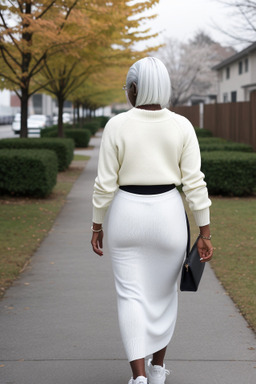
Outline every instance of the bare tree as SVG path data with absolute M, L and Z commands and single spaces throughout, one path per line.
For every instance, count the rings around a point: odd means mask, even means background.
M 214 23 L 215 27 L 220 31 L 232 39 L 240 43 L 252 43 L 256 41 L 256 0 L 218 0 L 218 2 L 222 4 L 228 8 L 230 12 L 230 17 L 233 21 L 228 29 L 220 26 L 218 22 Z
M 171 101 L 173 106 L 186 103 L 193 94 L 201 94 L 206 92 L 210 87 L 212 83 L 211 79 L 213 74 L 211 73 L 212 59 L 212 52 L 209 45 L 206 44 L 202 45 L 185 44 L 173 39 L 169 39 L 164 47 L 158 51 L 157 55 L 165 64 L 170 75 L 172 86 L 172 99 Z
M 187 43 L 181 43 L 180 41 L 171 39 L 167 40 L 166 45 L 159 50 L 156 54 L 165 64 L 170 75 L 172 86 L 172 97 L 171 102 L 173 106 L 185 104 L 190 100 L 193 95 L 204 96 L 217 93 L 216 85 L 217 86 L 216 72 L 212 70 L 212 67 L 219 62 L 225 59 L 236 52 L 231 47 L 223 47 L 211 39 L 208 35 L 201 31 L 198 31 L 194 37 Z

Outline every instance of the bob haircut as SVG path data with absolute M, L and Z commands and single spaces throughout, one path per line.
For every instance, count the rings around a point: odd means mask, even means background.
M 169 106 L 171 95 L 171 83 L 169 75 L 167 70 L 165 66 L 162 61 L 154 57 L 146 57 L 134 63 L 130 68 L 127 75 L 126 82 L 127 90 L 131 87 L 133 82 L 135 82 L 137 86 L 137 95 L 135 107 L 136 106 L 155 104 L 160 104 L 162 108 Z

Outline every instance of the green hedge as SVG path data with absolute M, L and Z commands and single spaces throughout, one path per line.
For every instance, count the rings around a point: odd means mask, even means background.
M 75 143 L 75 146 L 78 147 L 82 148 L 84 147 L 88 147 L 91 136 L 91 132 L 89 130 L 85 129 L 69 129 L 65 128 L 64 131 L 64 135 L 66 138 L 73 139 Z M 42 130 L 41 131 L 41 137 L 56 138 L 58 137 L 58 132 L 56 128 L 52 127 L 49 127 Z
M 196 134 L 198 138 L 201 137 L 211 137 L 213 136 L 212 132 L 208 130 L 203 128 L 199 128 L 195 127 L 194 129 L 195 129 Z
M 101 128 L 102 124 L 101 119 L 97 118 L 93 118 L 91 119 L 86 119 L 82 122 L 73 124 L 65 124 L 64 129 L 88 129 L 91 133 L 93 135 Z
M 50 126 L 45 128 L 40 131 L 40 137 L 43 138 L 58 138 L 58 130 L 57 126 Z
M 201 152 L 206 151 L 230 151 L 249 152 L 253 152 L 253 148 L 250 146 L 246 144 L 233 142 L 222 139 L 216 138 L 208 138 L 210 139 L 205 138 L 201 138 L 200 140 L 199 138 L 199 143 Z
M 86 128 L 84 129 L 89 129 L 92 135 L 95 135 L 97 131 L 98 131 L 101 126 L 101 125 L 100 121 L 96 119 L 94 119 L 86 121 L 84 127 Z
M 87 129 L 65 129 L 65 136 L 69 138 L 72 138 L 75 142 L 76 147 L 80 148 L 87 147 L 88 147 L 91 136 L 91 132 Z
M 96 117 L 92 120 L 98 120 L 100 123 L 100 128 L 104 128 L 107 123 L 109 119 L 109 117 L 105 116 L 99 116 L 97 117 Z
M 198 137 L 198 140 L 200 144 L 218 144 L 227 142 L 227 140 L 222 138 L 216 137 Z
M 215 151 L 210 152 L 202 152 L 201 156 L 202 158 L 202 171 L 206 176 L 206 180 L 209 194 L 214 195 L 241 196 L 251 195 L 255 193 L 256 189 L 256 154 L 254 153 Z
M 63 171 L 67 169 L 73 158 L 74 146 L 74 141 L 70 139 L 63 139 L 57 138 L 59 139 L 39 138 L 16 138 L 12 139 L 4 139 L 0 140 L 0 149 L 20 149 L 24 148 L 29 149 L 47 149 L 52 150 L 56 153 L 58 160 L 58 170 Z
M 57 156 L 53 151 L 49 150 L 21 149 L 0 149 L 0 194 L 20 195 L 25 196 L 44 197 L 50 194 L 57 181 L 58 163 Z

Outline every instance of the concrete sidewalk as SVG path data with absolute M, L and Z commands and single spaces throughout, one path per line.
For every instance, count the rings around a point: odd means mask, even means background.
M 118 328 L 115 293 L 110 260 L 106 251 L 102 259 L 91 252 L 91 200 L 92 188 L 95 176 L 100 139 L 100 135 L 93 140 L 94 149 L 86 151 L 91 157 L 85 170 L 75 184 L 62 211 L 58 217 L 51 231 L 34 256 L 29 267 L 6 293 L 0 305 L 0 384 L 127 384 L 131 374 L 123 349 Z M 207 265 L 205 273 L 198 293 L 180 293 L 180 302 L 178 319 L 175 334 L 167 353 L 166 367 L 172 370 L 172 375 L 167 377 L 167 384 L 256 384 L 256 347 L 255 336 Z

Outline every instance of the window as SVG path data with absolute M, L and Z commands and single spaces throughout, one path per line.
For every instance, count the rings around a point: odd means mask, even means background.
M 249 61 L 247 57 L 244 61 L 244 68 L 245 72 L 248 72 L 249 68 Z
M 224 93 L 223 96 L 223 102 L 226 103 L 228 102 L 228 93 Z
M 226 70 L 226 79 L 229 79 L 230 77 L 230 67 L 227 67 Z
M 243 72 L 243 63 L 241 60 L 238 65 L 238 70 L 240 76 Z
M 237 100 L 237 93 L 238 92 L 234 91 L 232 92 L 231 93 L 231 102 L 236 102 Z

